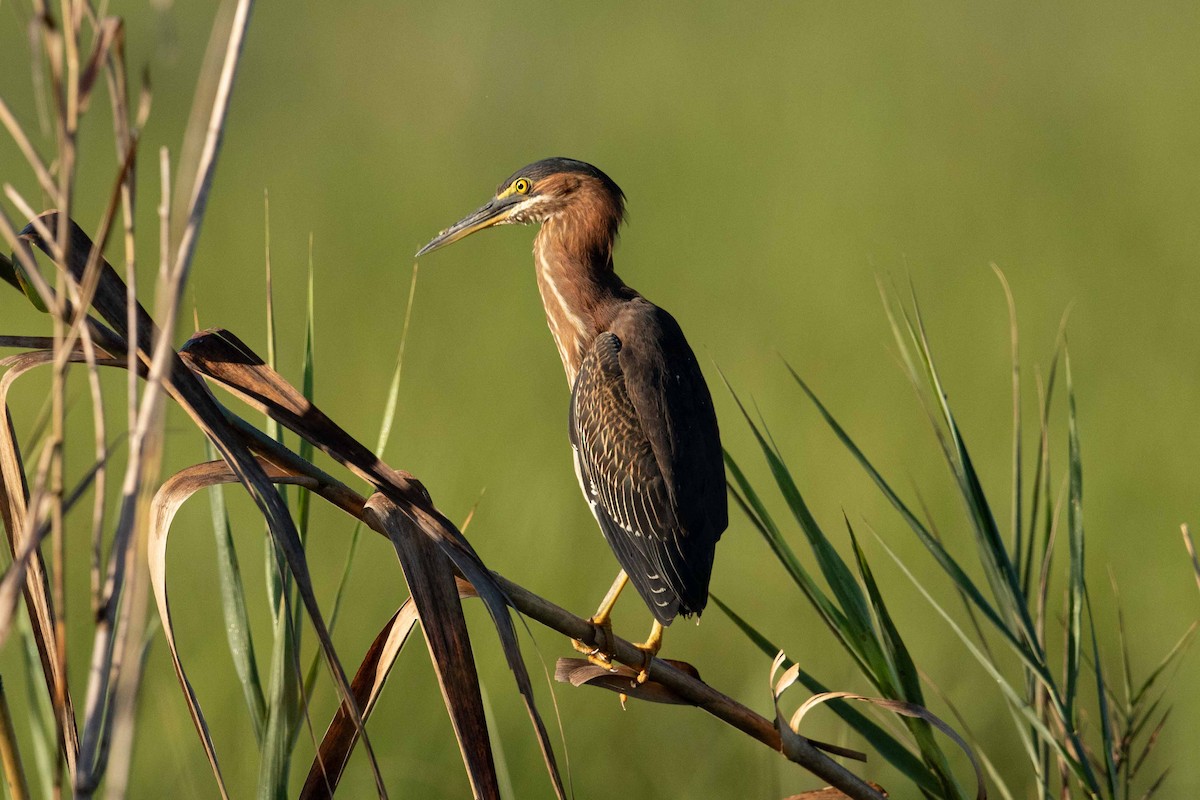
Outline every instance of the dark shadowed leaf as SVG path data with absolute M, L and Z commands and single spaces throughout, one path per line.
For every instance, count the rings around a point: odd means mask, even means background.
M 474 658 L 451 563 L 445 555 L 404 510 L 379 493 L 367 500 L 365 514 L 374 516 L 378 527 L 386 531 L 394 546 L 422 623 L 421 628 L 427 644 L 475 796 L 484 800 L 499 799 L 499 785 Z
M 388 675 L 418 620 L 415 604 L 410 597 L 390 619 L 371 644 L 352 681 L 352 689 L 365 720 L 370 717 Z M 300 794 L 301 800 L 324 800 L 333 796 L 358 738 L 348 707 L 341 705 L 326 731 L 315 756 Z

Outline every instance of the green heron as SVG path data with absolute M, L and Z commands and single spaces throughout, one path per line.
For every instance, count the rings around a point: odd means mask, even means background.
M 639 678 L 644 681 L 650 660 L 661 647 L 663 629 L 678 615 L 700 614 L 706 605 L 716 543 L 727 526 L 727 502 L 721 444 L 712 399 L 693 352 L 674 318 L 625 284 L 613 270 L 613 248 L 624 213 L 624 194 L 614 181 L 593 165 L 565 158 L 550 158 L 530 164 L 506 179 L 486 205 L 439 234 L 417 253 L 418 257 L 493 225 L 541 223 L 533 248 L 537 279 L 547 319 L 571 389 L 569 432 L 578 480 L 586 499 L 622 569 L 592 620 L 608 640 L 611 611 L 626 582 L 631 581 L 655 618 L 651 634 L 639 647 L 647 654 Z M 609 666 L 607 654 L 576 642 L 576 647 L 598 663 Z

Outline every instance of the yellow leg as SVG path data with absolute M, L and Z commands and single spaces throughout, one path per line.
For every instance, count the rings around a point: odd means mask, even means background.
M 644 643 L 634 645 L 644 653 L 644 662 L 636 679 L 639 684 L 643 683 L 648 679 L 651 662 L 661 648 L 664 634 L 664 626 L 656 620 L 653 625 L 650 635 Z
M 591 622 L 598 625 L 608 625 L 611 613 L 621 593 L 627 584 L 629 579 L 625 571 L 621 570 L 596 612 L 591 618 Z
M 612 638 L 611 613 L 622 591 L 628 582 L 628 574 L 621 570 L 596 612 L 589 620 L 597 629 L 596 642 L 604 642 L 600 646 L 591 647 L 577 640 L 572 640 L 573 646 L 578 652 L 585 654 L 590 662 L 606 669 L 611 669 L 611 660 L 606 651 L 611 650 Z

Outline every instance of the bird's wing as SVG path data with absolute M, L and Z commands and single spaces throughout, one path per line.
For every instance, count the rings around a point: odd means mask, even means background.
M 726 508 L 719 440 L 707 390 L 681 333 L 677 335 L 688 357 L 677 365 L 669 330 L 666 340 L 655 317 L 656 308 L 646 303 L 649 319 L 619 318 L 613 332 L 599 334 L 585 355 L 572 393 L 571 434 L 581 486 L 609 543 L 641 595 L 661 622 L 669 622 L 676 612 L 691 613 L 704 609 L 715 543 L 725 526 Z M 690 464 L 680 461 L 698 453 L 710 456 L 707 464 Z M 671 397 L 682 390 L 694 396 L 697 380 L 702 397 Z M 712 439 L 701 443 L 678 441 L 691 435 Z M 715 453 L 716 478 L 711 458 Z
M 693 352 L 677 322 L 665 311 L 643 300 L 632 304 L 612 324 L 612 330 L 624 343 L 618 358 L 625 377 L 627 391 L 656 457 L 683 536 L 694 539 L 693 548 L 712 548 L 727 526 L 728 520 L 723 452 L 711 396 Z

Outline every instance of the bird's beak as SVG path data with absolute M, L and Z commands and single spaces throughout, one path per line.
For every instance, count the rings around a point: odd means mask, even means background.
M 415 257 L 419 257 L 457 241 L 477 231 L 505 222 L 516 207 L 526 197 L 514 196 L 494 198 L 478 210 L 443 231 L 416 253 Z

